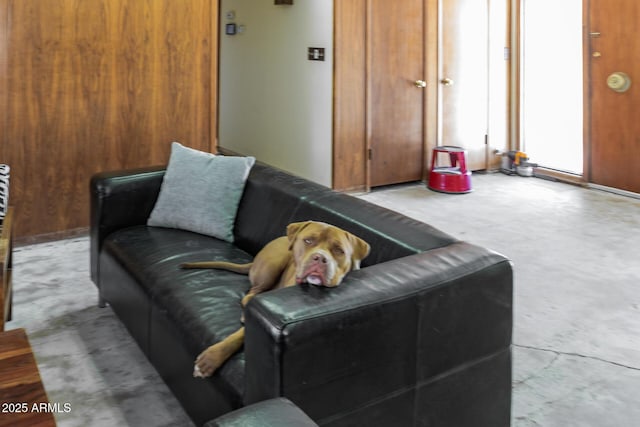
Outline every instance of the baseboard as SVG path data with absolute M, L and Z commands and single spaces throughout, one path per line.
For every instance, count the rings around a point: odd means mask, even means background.
M 631 198 L 640 199 L 640 194 L 620 189 L 605 186 L 591 183 L 585 185 L 589 188 L 601 191 L 603 191 Z
M 62 231 L 22 237 L 16 237 L 14 241 L 14 246 L 25 246 L 33 244 L 44 243 L 78 237 L 88 236 L 89 232 L 89 227 L 83 227 L 74 229 Z
M 582 175 L 578 175 L 546 168 L 535 168 L 535 176 L 541 178 L 555 180 L 567 183 L 581 186 L 587 188 L 611 193 L 631 198 L 640 199 L 640 193 L 633 192 L 612 187 L 587 182 Z
M 535 176 L 544 179 L 548 179 L 555 180 L 576 185 L 585 186 L 586 182 L 582 175 L 574 174 L 567 172 L 560 171 L 541 167 L 537 167 L 535 170 Z

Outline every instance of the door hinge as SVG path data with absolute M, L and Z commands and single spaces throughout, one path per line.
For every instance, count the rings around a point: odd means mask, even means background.
M 372 150 L 370 147 L 368 150 L 367 157 L 368 155 L 368 160 L 371 160 L 372 158 Z
M 488 145 L 488 134 L 485 134 L 484 139 L 484 144 L 487 145 Z

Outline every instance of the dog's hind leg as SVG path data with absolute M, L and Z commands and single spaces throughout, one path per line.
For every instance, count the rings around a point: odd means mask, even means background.
M 252 267 L 249 272 L 249 278 L 251 282 L 251 287 L 250 294 L 256 294 L 270 290 L 278 286 L 283 273 L 291 261 L 291 254 L 288 248 L 288 241 L 285 236 L 272 241 L 263 248 L 254 258 Z

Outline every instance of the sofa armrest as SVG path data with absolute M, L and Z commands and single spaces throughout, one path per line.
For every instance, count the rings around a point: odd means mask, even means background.
M 156 202 L 162 182 L 165 169 L 163 166 L 98 173 L 90 179 L 90 250 L 91 278 L 98 286 L 98 258 L 104 239 L 113 232 L 126 227 L 145 224 Z
M 287 288 L 257 296 L 247 305 L 245 347 L 246 369 L 246 404 L 282 395 L 288 397 L 319 423 L 355 413 L 359 410 L 410 391 L 412 405 L 419 405 L 416 392 L 424 385 L 505 351 L 509 351 L 512 331 L 512 265 L 505 257 L 482 248 L 462 242 L 441 248 L 379 264 L 349 273 L 339 288 L 327 289 L 304 285 Z M 507 408 L 510 401 L 510 365 L 507 373 L 502 369 L 500 383 L 508 389 Z M 408 413 L 417 409 L 404 407 Z
M 203 427 L 301 427 L 317 427 L 318 425 L 296 406 L 292 402 L 285 398 L 275 398 L 268 400 L 259 402 L 233 411 L 206 423 Z

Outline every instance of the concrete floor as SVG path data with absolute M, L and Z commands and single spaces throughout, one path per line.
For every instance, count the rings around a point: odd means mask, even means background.
M 513 260 L 515 267 L 514 306 L 512 426 L 613 427 L 640 426 L 640 200 L 556 182 L 497 174 L 473 175 L 474 192 L 463 195 L 440 194 L 429 190 L 421 183 L 380 189 L 359 197 L 433 225 L 463 240 L 488 247 L 504 254 Z

